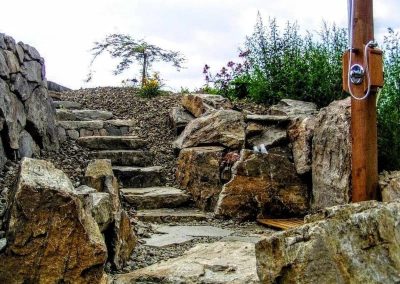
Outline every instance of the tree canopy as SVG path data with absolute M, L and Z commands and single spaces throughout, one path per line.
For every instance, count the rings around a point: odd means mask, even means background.
M 131 67 L 131 65 L 138 61 L 142 68 L 142 87 L 146 80 L 149 68 L 151 67 L 154 62 L 161 62 L 171 63 L 179 71 L 183 66 L 185 59 L 181 53 L 177 51 L 167 50 L 155 45 L 149 43 L 142 39 L 137 40 L 128 35 L 120 34 L 110 34 L 102 41 L 94 43 L 94 47 L 91 49 L 93 56 L 91 63 L 92 66 L 97 57 L 103 53 L 108 53 L 111 57 L 120 59 L 120 61 L 113 72 L 116 76 Z M 90 72 L 87 81 L 92 80 L 92 75 Z

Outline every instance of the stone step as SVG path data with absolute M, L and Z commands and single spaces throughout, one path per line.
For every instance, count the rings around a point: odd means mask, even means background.
M 153 156 L 150 152 L 146 151 L 130 150 L 103 150 L 101 151 L 92 151 L 89 155 L 91 159 L 110 159 L 113 165 L 118 166 L 130 166 L 145 167 L 151 165 L 153 160 Z
M 124 188 L 120 189 L 121 194 L 124 200 L 131 205 L 138 209 L 147 209 L 170 208 L 175 208 L 183 206 L 190 202 L 190 196 L 185 192 L 179 189 L 171 187 L 150 187 L 146 188 Z
M 56 109 L 81 109 L 82 107 L 83 106 L 79 103 L 70 101 L 53 101 L 53 105 L 54 105 Z
M 81 109 L 83 110 L 77 109 L 79 110 L 73 109 L 57 109 L 56 112 L 56 116 L 57 120 L 66 121 L 81 121 L 102 120 L 108 120 L 112 118 L 113 117 L 113 113 L 108 111 L 99 110 Z
M 161 166 L 143 167 L 134 167 L 114 166 L 113 168 L 114 174 L 122 185 L 125 187 L 143 188 L 144 187 L 160 186 L 165 184 L 165 179 L 163 175 Z
M 273 124 L 286 123 L 290 122 L 290 117 L 285 115 L 263 115 L 251 114 L 247 114 L 246 117 L 246 122 L 255 122 L 269 124 Z
M 162 209 L 142 210 L 137 210 L 136 216 L 139 220 L 143 222 L 158 223 L 187 223 L 195 221 L 206 221 L 212 218 L 212 213 L 206 213 L 197 209 L 189 208 L 180 208 L 176 209 L 166 208 L 160 208 Z
M 94 150 L 137 150 L 142 148 L 146 146 L 146 141 L 135 136 L 88 136 L 86 137 L 81 137 L 77 139 L 77 143 L 82 146 Z

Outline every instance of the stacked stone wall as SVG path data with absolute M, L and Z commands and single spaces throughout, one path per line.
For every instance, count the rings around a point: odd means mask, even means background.
M 17 159 L 23 157 L 40 156 L 40 149 L 51 149 L 58 148 L 58 140 L 55 123 L 55 111 L 53 107 L 51 99 L 48 94 L 44 60 L 35 48 L 22 42 L 17 43 L 12 37 L 0 33 L 0 147 L 0 171 L 8 159 Z

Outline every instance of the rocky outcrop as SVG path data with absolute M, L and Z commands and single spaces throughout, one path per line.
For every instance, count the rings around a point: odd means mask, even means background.
M 4 253 L 0 257 L 0 283 L 98 283 L 102 277 L 104 264 L 107 258 L 107 250 L 104 240 L 96 223 L 92 216 L 86 212 L 70 181 L 64 173 L 57 169 L 49 162 L 26 158 L 22 161 L 20 176 L 14 201 L 11 211 L 11 216 L 7 238 L 7 246 Z
M 50 98 L 48 94 L 45 72 L 44 60 L 40 56 L 36 49 L 21 42 L 16 43 L 14 39 L 4 34 L 0 34 L 0 47 L 0 135 L 5 143 L 4 147 L 6 155 L 10 158 L 14 158 L 21 153 L 20 149 L 21 145 L 26 146 L 27 132 L 38 147 L 46 149 L 54 149 L 58 148 L 58 138 L 55 126 L 55 112 L 52 106 Z M 31 157 L 32 151 L 28 151 L 22 150 L 23 155 Z M 3 165 L 0 162 L 0 171 Z M 26 141 L 21 142 L 22 138 Z M 33 145 L 32 148 L 37 147 Z
M 221 242 L 223 241 L 209 244 L 199 244 L 189 250 L 182 256 L 175 258 L 143 268 L 127 274 L 116 275 L 113 282 L 114 284 L 137 283 L 141 282 L 146 283 L 241 283 L 252 284 L 259 283 L 256 271 L 256 267 L 254 251 L 254 244 L 245 242 Z M 225 257 L 220 257 L 222 252 Z
M 224 147 L 195 147 L 193 148 L 183 149 L 180 153 L 177 164 L 176 180 L 180 188 L 187 190 L 192 196 L 197 206 L 202 209 L 208 211 L 213 211 L 217 202 L 222 187 L 222 183 L 220 175 L 220 169 L 224 152 Z
M 219 95 L 205 94 L 189 94 L 182 97 L 182 106 L 192 114 L 196 117 L 201 117 L 204 113 L 217 110 L 226 109 L 232 109 L 232 105 L 229 99 Z
M 395 202 L 386 204 L 373 201 L 329 208 L 318 214 L 306 218 L 307 224 L 295 229 L 272 235 L 256 244 L 257 270 L 261 283 L 396 283 L 400 281 L 400 261 L 399 257 L 400 253 L 400 213 L 400 202 Z
M 312 178 L 313 188 L 312 193 L 313 197 L 312 206 L 314 209 L 318 209 L 336 205 L 345 204 L 351 200 L 351 142 L 350 138 L 351 114 L 351 104 L 350 99 L 332 102 L 328 107 L 321 109 L 316 118 L 314 134 L 312 145 Z
M 296 172 L 301 175 L 311 172 L 312 156 L 312 141 L 314 133 L 315 123 L 315 116 L 309 116 L 307 117 L 302 117 L 295 119 L 289 127 L 287 132 L 290 141 L 292 145 L 292 150 L 294 162 L 296 168 Z
M 293 163 L 290 162 L 286 156 L 270 153 L 268 154 L 258 153 L 248 150 L 242 150 L 240 159 L 233 167 L 233 177 L 231 181 L 224 185 L 219 198 L 215 212 L 217 216 L 226 217 L 231 217 L 241 219 L 251 219 L 259 215 L 282 217 L 305 215 L 309 207 L 307 185 L 297 175 Z
M 191 121 L 174 143 L 174 148 L 179 149 L 207 145 L 221 146 L 232 149 L 240 149 L 244 146 L 245 138 L 245 129 L 244 116 L 239 112 L 231 110 L 219 110 L 205 116 L 200 117 Z
M 381 191 L 382 201 L 384 202 L 388 202 L 393 201 L 397 199 L 400 199 L 400 171 L 388 172 L 384 171 L 386 172 L 381 173 L 379 177 L 379 186 Z

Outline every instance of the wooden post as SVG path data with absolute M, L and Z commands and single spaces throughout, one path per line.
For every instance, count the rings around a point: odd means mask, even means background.
M 352 144 L 352 201 L 356 202 L 375 199 L 377 198 L 378 177 L 377 138 L 376 105 L 376 88 L 372 86 L 369 96 L 364 100 L 357 100 L 352 97 L 351 106 L 351 122 Z M 353 0 L 352 14 L 353 12 L 352 22 L 350 22 L 352 34 L 352 60 L 351 64 L 359 64 L 365 68 L 364 59 L 364 47 L 369 41 L 374 39 L 373 10 L 373 0 Z M 367 76 L 364 76 L 364 84 L 356 85 L 351 83 L 351 88 L 353 95 L 360 98 L 364 96 L 366 91 Z M 348 72 L 345 61 L 344 59 L 344 69 Z M 342 83 L 346 86 L 348 81 Z M 345 81 L 347 76 L 343 76 Z M 370 74 L 375 73 L 371 71 Z

